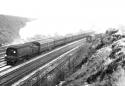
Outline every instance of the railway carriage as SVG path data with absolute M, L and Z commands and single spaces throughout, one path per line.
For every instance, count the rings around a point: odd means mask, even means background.
M 54 42 L 55 47 L 59 46 L 65 43 L 65 38 L 60 38 L 62 39 L 55 39 Z
M 43 40 L 36 41 L 40 43 L 40 51 L 38 52 L 41 52 L 49 50 L 53 48 L 54 46 L 54 40 L 52 39 L 47 39 L 49 40 L 41 41 Z
M 7 57 L 6 55 L 5 60 L 6 60 L 8 65 L 14 65 L 19 63 L 17 62 L 19 62 L 26 59 L 26 60 L 33 57 L 35 55 L 39 54 L 48 50 L 52 50 L 54 48 L 62 45 L 68 43 L 72 42 L 76 40 L 78 40 L 90 34 L 88 34 L 87 32 L 87 34 L 83 34 L 71 36 L 57 38 L 53 38 L 43 41 L 44 40 L 39 40 L 35 41 L 22 44 L 14 45 L 7 48 L 6 53 Z
M 65 38 L 65 42 L 68 43 L 73 41 L 73 36 L 69 36 Z

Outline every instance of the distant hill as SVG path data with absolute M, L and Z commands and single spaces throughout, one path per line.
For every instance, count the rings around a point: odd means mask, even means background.
M 21 17 L 13 16 L 4 15 L 0 15 L 0 44 L 10 43 L 11 42 L 15 39 L 20 38 L 19 33 L 20 28 L 24 28 L 23 27 L 27 24 L 25 23 L 30 21 L 30 19 Z

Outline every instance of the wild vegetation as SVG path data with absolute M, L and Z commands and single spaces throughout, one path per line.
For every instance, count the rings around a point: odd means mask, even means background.
M 125 77 L 125 36 L 122 34 L 118 34 L 118 30 L 114 29 L 110 30 L 107 30 L 106 33 L 102 34 L 96 34 L 92 36 L 90 36 L 88 42 L 91 43 L 89 54 L 87 56 L 87 61 L 84 63 L 82 63 L 80 68 L 75 72 L 67 78 L 62 82 L 58 85 L 61 86 L 123 86 L 125 85 L 124 81 Z

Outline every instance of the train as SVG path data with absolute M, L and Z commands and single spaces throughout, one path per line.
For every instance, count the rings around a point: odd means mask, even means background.
M 46 51 L 51 50 L 59 46 L 72 42 L 83 38 L 88 35 L 90 34 L 88 33 L 84 33 L 82 34 L 69 36 L 65 37 L 57 38 L 50 39 L 47 41 L 40 40 L 24 43 L 22 44 L 12 45 L 7 48 L 6 51 L 5 61 L 7 62 L 7 65 L 11 65 L 13 66 L 18 64 L 24 61 L 32 58 L 36 55 L 42 54 L 41 53 Z

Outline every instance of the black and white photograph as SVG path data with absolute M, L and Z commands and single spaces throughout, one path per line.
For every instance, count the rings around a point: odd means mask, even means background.
M 125 0 L 0 0 L 0 86 L 125 86 Z

